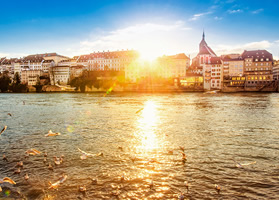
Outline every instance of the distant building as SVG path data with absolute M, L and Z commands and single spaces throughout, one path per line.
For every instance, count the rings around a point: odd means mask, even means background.
M 160 80 L 164 82 L 168 80 L 168 81 L 172 82 L 174 78 L 183 77 L 186 75 L 186 69 L 189 68 L 190 64 L 190 58 L 185 55 L 184 53 L 180 53 L 175 55 L 159 57 L 156 61 L 149 63 L 150 62 L 139 61 L 135 61 L 126 66 L 125 71 L 125 76 L 126 82 L 133 83 L 135 83 L 143 80 L 147 78 L 153 80 L 151 81 L 156 81 Z
M 203 32 L 201 43 L 200 41 L 199 47 L 199 51 L 198 55 L 194 58 L 193 57 L 192 65 L 190 68 L 194 74 L 194 72 L 195 72 L 203 75 L 204 79 L 204 89 L 210 90 L 213 84 L 215 89 L 217 85 L 216 81 L 217 82 L 219 75 L 217 77 L 217 71 L 211 72 L 213 66 L 214 70 L 218 70 L 223 66 L 219 66 L 220 58 L 217 58 L 217 56 L 213 50 L 208 46 L 205 40 L 205 35 Z M 212 59 L 213 63 L 210 63 Z M 213 74 L 214 78 L 211 78 Z M 218 83 L 219 86 L 222 83 Z M 210 80 L 214 80 L 213 82 Z M 218 80 L 221 81 L 221 79 Z
M 190 65 L 190 58 L 185 55 L 184 53 L 179 53 L 181 54 L 178 54 L 170 56 L 164 56 L 159 58 L 158 61 L 159 62 L 158 76 L 164 78 L 169 78 L 182 77 L 186 75 L 186 69 L 188 69 Z
M 273 76 L 273 80 L 279 80 L 279 59 L 278 61 L 274 61 L 272 72 Z
M 82 55 L 78 57 L 77 61 L 77 65 L 81 65 L 85 67 L 88 71 L 125 71 L 125 68 L 128 66 L 138 58 L 138 52 L 133 50 L 124 50 L 120 51 L 115 51 L 109 52 L 111 51 L 104 52 L 106 51 L 100 52 L 96 52 L 86 55 Z
M 75 56 L 75 57 L 67 59 L 68 60 L 63 60 L 58 63 L 58 66 L 70 66 L 70 67 L 74 66 L 78 66 L 78 65 L 77 61 L 80 56 Z M 79 65 L 79 66 L 83 66 L 80 62 Z
M 225 55 L 221 56 L 221 57 L 223 64 L 223 73 L 224 77 L 229 76 L 243 76 L 244 74 L 244 60 L 241 56 L 240 54 L 227 54 L 229 55 Z
M 36 85 L 39 80 L 39 77 L 43 75 L 43 71 L 41 70 L 25 70 L 21 72 L 21 83 L 29 85 L 29 86 Z
M 210 80 L 211 82 L 210 89 L 222 89 L 223 79 L 223 74 L 222 63 L 220 57 L 213 57 L 210 59 L 211 71 L 211 76 L 210 74 L 211 80 Z
M 83 70 L 84 72 L 84 67 L 82 66 L 71 66 L 70 69 L 70 80 L 74 78 L 79 77 L 81 75 L 82 75 Z
M 65 85 L 69 84 L 70 78 L 70 66 L 53 66 L 55 67 L 51 67 L 49 71 L 49 74 L 51 85 L 57 85 L 55 84 L 61 85 Z
M 241 55 L 241 56 L 244 60 L 244 73 L 246 77 L 246 87 L 250 87 L 257 86 L 268 83 L 269 82 L 273 80 L 272 68 L 273 58 L 272 54 L 265 50 L 261 50 L 247 51 L 245 50 Z
M 203 82 L 204 84 L 203 76 L 199 74 L 195 73 L 193 73 L 190 71 L 186 71 L 186 76 L 177 78 L 179 79 L 179 83 L 180 87 L 187 89 L 203 89 Z M 176 81 L 174 82 L 178 82 L 178 81 Z

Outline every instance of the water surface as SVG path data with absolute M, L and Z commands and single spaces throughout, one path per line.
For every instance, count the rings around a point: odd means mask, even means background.
M 2 184 L 3 191 L 0 196 L 5 199 L 21 197 L 28 199 L 175 199 L 183 192 L 186 199 L 279 199 L 279 165 L 278 160 L 279 140 L 279 94 L 273 93 L 206 94 L 200 93 L 170 94 L 110 94 L 105 96 L 101 94 L 83 94 L 55 93 L 53 94 L 0 94 L 0 129 L 6 125 L 7 129 L 0 137 L 0 152 L 8 157 L 8 163 L 0 159 L 0 178 L 7 176 L 13 178 L 17 183 L 16 185 Z M 48 181 L 56 182 L 63 173 L 68 175 L 68 179 L 56 190 L 48 190 Z M 32 147 L 48 154 L 47 163 L 43 162 L 43 154 L 26 158 L 24 152 Z M 54 166 L 54 172 L 50 171 L 47 166 L 49 162 L 54 165 L 53 156 L 66 156 L 62 165 Z M 94 154 L 102 152 L 104 156 L 89 158 L 85 160 L 80 159 L 81 154 L 78 149 Z M 20 175 L 14 173 L 16 163 L 21 160 L 25 163 Z M 60 132 L 61 136 L 53 137 L 44 137 L 50 129 L 54 132 Z M 184 147 L 187 161 L 183 162 L 179 147 Z M 237 168 L 234 161 L 241 163 L 257 163 Z M 86 186 L 87 190 L 85 195 L 78 191 L 79 186 Z M 219 195 L 213 187 L 216 183 L 222 187 Z M 23 178 L 26 172 L 30 177 L 27 183 Z M 189 183 L 189 192 L 185 189 L 185 180 Z M 91 179 L 98 179 L 97 184 L 92 184 Z M 153 188 L 149 187 L 153 179 Z M 125 180 L 120 180 L 123 175 Z M 12 116 L 6 115 L 11 112 Z

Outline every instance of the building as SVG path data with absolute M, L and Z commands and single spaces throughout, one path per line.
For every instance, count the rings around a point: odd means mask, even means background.
M 82 75 L 83 70 L 84 72 L 84 67 L 82 66 L 71 66 L 70 69 L 70 80 L 72 80 L 72 79 L 80 76 L 81 75 Z
M 39 80 L 39 77 L 43 75 L 43 71 L 41 70 L 23 70 L 21 73 L 21 83 L 29 85 L 29 86 L 36 85 Z
M 58 66 L 70 66 L 70 67 L 74 66 L 78 66 L 78 65 L 77 61 L 80 56 L 75 56 L 72 58 L 68 58 L 70 59 L 60 61 L 58 64 Z M 79 63 L 79 66 L 83 66 L 82 63 Z M 87 67 L 87 62 L 86 65 Z
M 68 85 L 70 80 L 70 74 L 71 70 L 70 66 L 55 66 L 50 68 L 49 73 L 50 81 L 51 85 Z
M 273 76 L 273 80 L 279 80 L 279 59 L 278 61 L 274 61 L 273 66 L 272 72 Z
M 251 87 L 260 86 L 266 84 L 267 84 L 273 80 L 272 68 L 273 58 L 272 54 L 265 50 L 261 50 L 247 51 L 245 50 L 241 55 L 241 56 L 244 60 L 244 74 L 246 77 L 246 87 Z
M 186 76 L 177 78 L 180 81 L 176 81 L 174 82 L 179 82 L 180 87 L 182 87 L 184 89 L 203 89 L 203 81 L 204 83 L 203 77 L 202 75 L 195 73 L 190 72 L 192 71 L 187 70 L 186 72 Z
M 223 73 L 224 77 L 235 76 L 243 76 L 244 74 L 244 61 L 240 55 L 241 54 L 228 54 L 230 55 L 225 55 L 221 56 L 223 64 Z
M 190 58 L 185 55 L 184 53 L 180 53 L 175 55 L 159 57 L 156 61 L 150 63 L 145 61 L 135 60 L 125 67 L 125 76 L 126 82 L 131 83 L 136 83 L 144 81 L 146 78 L 153 81 L 154 82 L 159 82 L 160 80 L 163 82 L 170 81 L 168 82 L 173 82 L 174 78 L 183 77 L 185 77 L 186 73 L 186 69 L 189 68 L 190 64 Z
M 210 64 L 207 65 L 210 65 L 211 70 L 210 79 L 211 77 L 210 82 L 211 82 L 210 89 L 222 89 L 223 81 L 223 71 L 221 59 L 220 57 L 212 57 L 210 60 Z
M 190 64 L 190 58 L 185 55 L 184 53 L 179 53 L 181 54 L 178 54 L 170 56 L 164 56 L 159 58 L 158 61 L 159 66 L 158 75 L 159 77 L 166 78 L 166 79 L 171 78 L 182 77 L 186 75 L 186 70 L 189 68 Z
M 199 48 L 199 52 L 195 58 L 193 58 L 191 68 L 190 68 L 192 73 L 197 73 L 203 75 L 204 79 L 204 89 L 210 90 L 213 83 L 211 80 L 214 80 L 214 89 L 216 88 L 217 84 L 217 72 L 213 71 L 214 77 L 214 79 L 211 78 L 212 74 L 211 69 L 214 64 L 214 70 L 219 70 L 220 60 L 215 53 L 207 44 L 205 40 L 205 35 L 203 32 L 201 43 L 200 41 Z M 210 63 L 212 59 L 213 63 Z
M 115 51 L 109 52 L 111 51 L 104 52 L 106 51 L 100 52 L 94 52 L 87 55 L 82 55 L 77 58 L 77 65 L 79 66 L 83 66 L 89 71 L 125 71 L 125 68 L 131 64 L 133 62 L 138 59 L 138 52 L 133 50 L 124 50 L 120 51 Z

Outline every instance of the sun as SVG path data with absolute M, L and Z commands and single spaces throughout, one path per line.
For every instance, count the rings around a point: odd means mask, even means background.
M 159 56 L 160 58 L 160 54 L 158 49 L 157 51 L 153 46 L 153 48 L 149 48 L 139 49 L 139 55 L 140 53 L 139 59 L 140 61 L 147 62 L 154 62 Z

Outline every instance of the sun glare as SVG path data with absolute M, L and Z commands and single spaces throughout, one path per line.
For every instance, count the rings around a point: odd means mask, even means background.
M 146 50 L 141 50 L 139 51 L 140 57 L 139 59 L 144 62 L 152 62 L 156 60 L 159 56 L 158 52 L 157 52 L 153 49 L 144 49 Z

